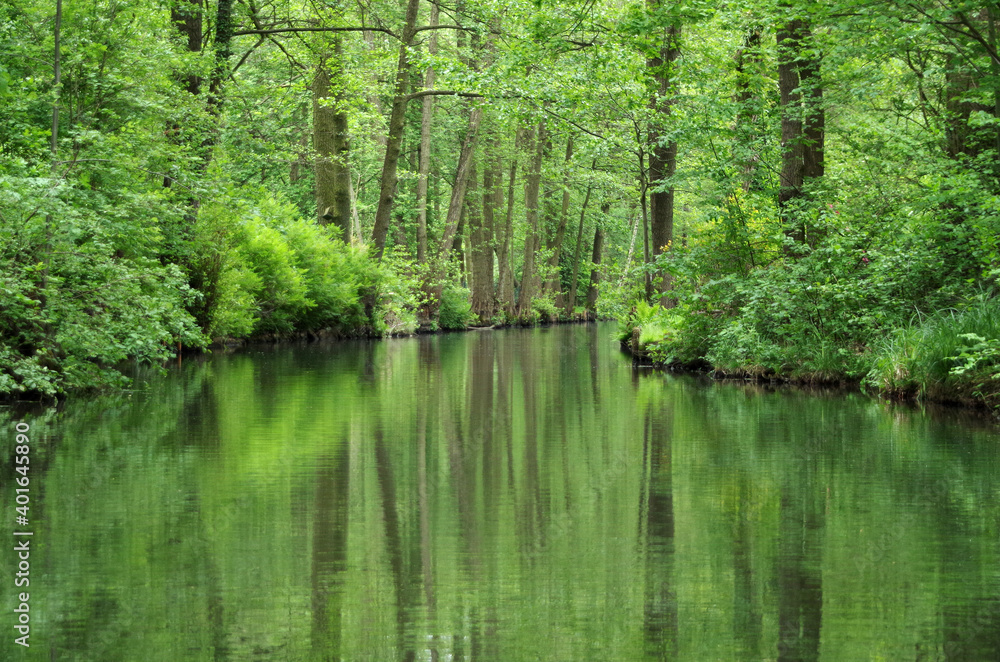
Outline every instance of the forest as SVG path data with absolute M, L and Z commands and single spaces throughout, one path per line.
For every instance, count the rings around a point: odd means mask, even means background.
M 710 368 L 717 374 L 859 384 L 874 393 L 1000 405 L 1000 255 L 1000 94 L 999 3 L 986 0 L 750 0 L 739 3 L 703 0 L 430 1 L 206 0 L 7 0 L 0 12 L 0 394 L 24 398 L 124 386 L 126 361 L 160 364 L 179 353 L 245 339 L 369 335 L 606 317 L 619 319 L 621 341 L 659 365 Z

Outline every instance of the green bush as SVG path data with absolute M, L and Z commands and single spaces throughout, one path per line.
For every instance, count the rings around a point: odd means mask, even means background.
M 154 259 L 158 236 L 148 219 L 138 218 L 131 226 L 117 222 L 114 196 L 50 191 L 45 180 L 0 176 L 0 204 L 4 209 L 0 226 L 0 393 L 57 395 L 73 388 L 119 386 L 127 381 L 115 367 L 127 358 L 156 363 L 174 355 L 178 344 L 201 347 L 205 341 L 187 307 L 199 298 L 177 267 Z M 38 214 L 40 207 L 50 214 Z
M 298 321 L 300 327 L 308 329 L 331 329 L 345 333 L 363 328 L 372 322 L 365 316 L 363 294 L 381 281 L 380 272 L 364 251 L 347 245 L 328 229 L 301 219 L 297 219 L 285 225 L 285 236 L 293 252 L 295 267 L 303 274 L 307 298 L 315 304 L 303 313 Z
M 285 335 L 298 331 L 333 330 L 340 333 L 358 332 L 373 325 L 365 314 L 364 297 L 374 291 L 386 273 L 370 261 L 364 251 L 347 245 L 334 237 L 331 231 L 299 217 L 294 206 L 278 201 L 265 193 L 258 199 L 241 199 L 232 194 L 218 202 L 202 206 L 199 212 L 197 252 L 193 280 L 201 285 L 208 299 L 203 315 L 211 337 L 241 338 L 257 334 Z
M 377 289 L 377 309 L 374 314 L 374 330 L 382 336 L 407 335 L 414 333 L 418 327 L 417 310 L 425 303 L 421 286 L 422 272 L 418 265 L 401 250 L 390 250 L 385 253 L 380 268 Z
M 534 314 L 535 320 L 539 320 L 545 322 L 553 322 L 557 320 L 561 311 L 556 306 L 551 296 L 547 295 L 545 296 L 539 296 L 532 299 L 532 310 Z
M 442 290 L 438 318 L 438 322 L 441 328 L 451 330 L 466 329 L 473 319 L 470 298 L 470 293 L 468 289 L 449 285 Z

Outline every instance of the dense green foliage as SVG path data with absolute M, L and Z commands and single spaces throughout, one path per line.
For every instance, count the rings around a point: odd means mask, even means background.
M 755 104 L 753 111 L 729 110 L 737 125 L 688 135 L 691 146 L 678 170 L 679 200 L 691 210 L 682 220 L 683 241 L 635 273 L 670 274 L 673 282 L 661 308 L 651 309 L 621 301 L 622 339 L 631 339 L 633 326 L 643 327 L 636 349 L 665 364 L 708 364 L 721 373 L 824 381 L 860 380 L 879 391 L 995 404 L 998 330 L 990 320 L 1000 313 L 996 285 L 1000 215 L 1000 95 L 994 9 L 981 3 L 867 5 L 849 2 L 795 7 L 791 11 L 814 28 L 800 58 L 821 57 L 822 100 L 812 102 L 825 111 L 825 172 L 805 181 L 798 196 L 782 205 L 777 193 L 784 154 L 774 148 L 783 109 L 778 100 L 752 90 L 757 80 L 731 79 L 730 89 L 750 89 L 743 102 Z M 749 63 L 765 81 L 774 79 L 776 53 L 763 45 Z M 757 139 L 770 134 L 771 142 L 758 149 L 749 144 L 739 125 L 752 111 Z M 706 89 L 692 81 L 690 107 L 701 109 L 696 97 Z
M 0 8 L 0 254 L 4 286 L 0 293 L 0 392 L 47 393 L 117 381 L 114 365 L 126 358 L 158 362 L 181 347 L 201 348 L 211 341 L 299 334 L 385 334 L 565 318 L 595 311 L 620 318 L 630 336 L 640 300 L 666 309 L 642 311 L 655 324 L 643 330 L 641 341 L 663 363 L 708 362 L 724 372 L 858 380 L 874 367 L 884 339 L 953 310 L 957 321 L 973 299 L 990 307 L 1000 266 L 1000 63 L 996 7 L 986 2 L 745 2 L 488 2 L 447 7 L 415 0 L 364 5 L 174 0 L 126 7 L 115 0 L 62 7 L 61 0 L 13 0 Z M 948 378 L 964 380 L 992 363 L 994 337 L 970 329 L 953 329 L 975 364 Z M 958 349 L 952 367 L 968 365 Z

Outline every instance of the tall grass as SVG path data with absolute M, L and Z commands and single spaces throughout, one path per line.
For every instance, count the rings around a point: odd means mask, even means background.
M 972 401 L 988 404 L 1000 403 L 1000 380 L 994 379 L 998 364 L 995 348 L 1000 339 L 1000 302 L 984 297 L 978 297 L 961 309 L 946 311 L 900 329 L 873 347 L 872 367 L 864 381 L 865 386 L 892 396 L 912 396 L 939 400 Z

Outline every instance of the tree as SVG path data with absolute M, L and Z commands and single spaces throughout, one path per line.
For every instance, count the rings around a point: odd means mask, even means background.
M 405 112 L 409 100 L 408 91 L 410 72 L 409 52 L 416 34 L 419 0 L 408 0 L 406 7 L 405 20 L 400 42 L 392 104 L 390 113 L 384 161 L 380 178 L 378 203 L 372 233 L 373 254 L 375 258 L 381 259 L 384 252 L 396 192 L 398 163 L 405 124 Z
M 670 137 L 669 122 L 673 106 L 675 66 L 680 54 L 681 26 L 675 21 L 666 26 L 656 54 L 646 62 L 657 85 L 650 103 L 656 115 L 652 120 L 649 139 L 650 145 L 648 182 L 653 187 L 650 197 L 650 217 L 652 252 L 653 258 L 669 250 L 673 240 L 674 212 L 674 186 L 671 180 L 676 175 L 677 145 L 676 139 Z M 660 292 L 668 292 L 671 288 L 669 275 L 665 272 L 658 275 Z M 649 0 L 654 11 L 659 8 L 659 0 Z M 672 299 L 664 298 L 666 305 L 672 305 Z
M 332 53 L 321 55 L 316 67 L 312 85 L 313 95 L 313 130 L 315 154 L 315 184 L 317 213 L 321 224 L 333 223 L 344 241 L 349 243 L 351 234 L 351 201 L 350 190 L 351 176 L 349 166 L 348 119 L 343 96 L 343 52 L 342 39 L 339 35 L 334 37 Z
M 792 211 L 792 201 L 805 194 L 807 186 L 824 175 L 824 134 L 825 116 L 822 104 L 823 91 L 820 73 L 820 57 L 810 40 L 812 35 L 809 20 L 785 4 L 786 11 L 777 30 L 779 88 L 782 113 L 781 143 L 783 151 L 779 194 L 778 198 L 787 237 L 798 244 L 805 243 L 815 246 L 818 236 L 810 233 L 803 216 Z

